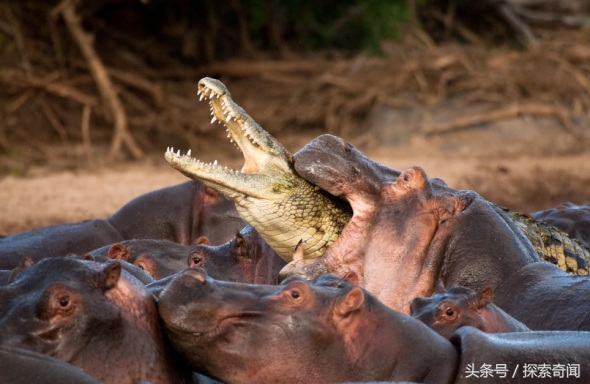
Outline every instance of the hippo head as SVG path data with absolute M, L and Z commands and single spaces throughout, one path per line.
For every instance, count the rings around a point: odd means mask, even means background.
M 56 356 L 68 361 L 75 356 L 90 335 L 84 334 L 89 328 L 97 333 L 96 325 L 110 330 L 106 334 L 116 338 L 118 333 L 117 322 L 121 315 L 119 307 L 105 297 L 105 293 L 111 290 L 117 285 L 121 272 L 121 265 L 115 262 L 99 269 L 90 267 L 86 262 L 70 258 L 48 258 L 23 270 L 10 284 L 0 289 L 0 306 L 3 310 L 0 320 L 0 345 L 12 346 L 29 349 L 39 352 Z
M 192 369 L 225 382 L 274 382 L 280 377 L 282 382 L 325 381 L 329 378 L 344 379 L 348 368 L 341 363 L 348 360 L 345 329 L 354 325 L 366 299 L 364 291 L 339 278 L 339 283 L 324 279 L 316 284 L 295 278 L 288 279 L 280 286 L 233 283 L 213 280 L 202 268 L 189 268 L 175 276 L 160 295 L 158 306 L 167 333 L 174 347 L 187 361 Z
M 191 248 L 188 263 L 190 267 L 203 267 L 212 278 L 228 281 L 262 284 L 271 284 L 276 282 L 279 271 L 286 263 L 262 238 L 251 226 L 247 226 L 235 235 L 235 237 L 224 244 L 217 246 L 213 246 L 206 244 L 199 244 Z
M 435 293 L 431 298 L 417 297 L 412 301 L 410 308 L 411 316 L 421 321 L 443 336 L 448 338 L 453 334 L 455 330 L 462 326 L 472 326 L 484 331 L 486 324 L 481 312 L 482 308 L 491 303 L 493 298 L 492 290 L 489 286 L 478 292 L 466 287 L 457 286 L 443 292 Z

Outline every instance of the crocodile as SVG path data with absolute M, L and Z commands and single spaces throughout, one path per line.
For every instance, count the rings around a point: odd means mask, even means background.
M 228 137 L 244 155 L 245 161 L 241 170 L 237 171 L 218 165 L 217 161 L 206 163 L 193 158 L 190 150 L 184 155 L 172 148 L 167 149 L 165 157 L 170 165 L 188 177 L 199 181 L 223 194 L 229 199 L 235 202 L 237 210 L 241 217 L 257 230 L 266 242 L 286 261 L 292 261 L 293 252 L 298 242 L 302 240 L 303 250 L 306 258 L 317 258 L 336 240 L 352 215 L 350 207 L 344 201 L 323 192 L 297 174 L 293 164 L 293 155 L 257 123 L 238 105 L 234 102 L 228 90 L 222 82 L 211 78 L 203 78 L 198 83 L 200 99 L 208 99 L 213 117 L 211 123 L 217 121 L 225 125 Z
M 221 193 L 234 202 L 241 217 L 255 228 L 269 245 L 287 262 L 293 261 L 293 251 L 301 240 L 303 260 L 319 258 L 336 240 L 352 216 L 352 210 L 346 202 L 323 191 L 298 174 L 293 163 L 299 153 L 294 155 L 289 152 L 235 103 L 225 85 L 216 79 L 204 78 L 198 82 L 200 100 L 208 99 L 213 117 L 210 123 L 218 122 L 226 127 L 227 136 L 244 155 L 244 165 L 240 171 L 232 170 L 214 163 L 205 163 L 192 157 L 190 150 L 184 155 L 172 148 L 167 149 L 165 157 L 170 165 L 188 177 L 197 180 Z M 571 274 L 588 275 L 590 267 L 590 251 L 564 232 L 524 215 L 498 206 L 528 238 L 541 260 L 555 264 L 563 270 Z M 391 169 L 390 176 L 400 173 Z

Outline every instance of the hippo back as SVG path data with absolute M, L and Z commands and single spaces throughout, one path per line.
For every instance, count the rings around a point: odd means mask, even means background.
M 558 332 L 544 331 L 522 332 L 499 334 L 488 334 L 471 327 L 462 327 L 457 330 L 451 339 L 460 351 L 461 359 L 455 384 L 482 381 L 486 383 L 513 383 L 581 382 L 588 382 L 590 378 L 590 332 L 584 332 L 562 331 Z
M 53 383 L 68 384 L 99 384 L 100 382 L 94 378 L 86 374 L 81 370 L 61 360 L 34 352 L 16 348 L 4 347 L 0 347 L 0 383 L 7 384 Z
M 590 303 L 588 299 L 590 295 L 590 277 L 567 274 L 557 267 L 549 263 L 540 262 L 529 265 L 516 272 L 495 290 L 495 303 L 506 312 L 533 330 L 579 330 L 590 331 Z

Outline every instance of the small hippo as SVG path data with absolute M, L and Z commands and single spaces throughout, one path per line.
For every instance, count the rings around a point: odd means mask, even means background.
M 457 286 L 443 292 L 438 292 L 429 298 L 418 297 L 413 300 L 410 307 L 411 316 L 421 321 L 446 338 L 450 337 L 457 328 L 464 326 L 472 326 L 488 333 L 522 332 L 529 330 L 526 326 L 512 317 L 492 303 L 493 299 L 493 292 L 491 288 L 487 287 L 478 292 L 469 288 Z
M 164 239 L 188 246 L 193 246 L 198 238 L 205 236 L 213 244 L 221 244 L 229 240 L 245 225 L 236 212 L 234 204 L 212 189 L 196 181 L 190 181 L 177 185 L 150 192 L 131 200 L 109 218 L 88 220 L 75 223 L 69 223 L 34 229 L 9 236 L 0 239 L 0 269 L 13 269 L 23 257 L 30 257 L 35 262 L 45 257 L 64 256 L 68 254 L 83 254 L 104 246 L 131 239 Z
M 184 365 L 178 363 L 163 336 L 154 298 L 143 284 L 121 269 L 121 264 L 117 261 L 101 263 L 69 257 L 59 258 L 46 258 L 20 272 L 10 284 L 0 288 L 0 346 L 26 349 L 55 357 L 75 366 L 104 383 L 135 383 L 141 381 L 156 383 L 190 383 L 192 373 Z
M 539 331 L 492 334 L 486 333 L 472 327 L 460 327 L 450 339 L 460 351 L 460 361 L 455 384 L 482 383 L 500 384 L 509 383 L 529 383 L 533 384 L 556 383 L 590 383 L 590 332 L 556 331 Z
M 579 205 L 570 202 L 566 202 L 549 209 L 532 213 L 530 216 L 538 221 L 542 221 L 567 233 L 571 238 L 576 239 L 587 248 L 590 248 L 590 203 Z
M 477 290 L 490 286 L 494 288 L 523 266 L 541 260 L 530 241 L 505 212 L 472 191 L 456 190 L 449 187 L 440 179 L 428 177 L 422 168 L 415 166 L 401 172 L 390 169 L 369 159 L 348 142 L 331 135 L 321 135 L 296 153 L 295 168 L 300 175 L 326 192 L 349 201 L 354 214 L 339 237 L 320 258 L 309 260 L 295 260 L 283 269 L 282 276 L 297 275 L 307 278 L 314 278 L 326 272 L 342 276 L 352 270 L 358 275 L 359 285 L 376 294 L 378 298 L 393 309 L 408 313 L 411 301 L 418 296 L 431 297 L 439 277 L 448 286 L 462 285 Z
M 515 273 L 496 289 L 494 303 L 515 318 L 533 330 L 567 330 L 590 331 L 590 277 L 570 275 L 550 263 L 534 263 L 523 268 Z
M 358 381 L 409 381 L 435 383 L 449 383 L 453 381 L 458 359 L 457 352 L 448 341 L 417 320 L 389 309 L 368 292 L 345 281 L 334 286 L 333 281 L 312 283 L 295 278 L 288 279 L 281 286 L 249 284 L 217 281 L 207 276 L 206 271 L 200 268 L 189 268 L 171 277 L 170 283 L 160 293 L 158 307 L 166 332 L 174 347 L 193 369 L 223 382 L 234 383 L 308 383 Z
M 186 268 L 188 256 L 190 252 L 191 247 L 180 244 L 167 240 L 143 239 L 137 239 L 133 240 L 127 240 L 105 246 L 88 253 L 99 259 L 114 259 L 123 260 L 134 265 L 143 270 L 156 280 L 162 279 Z M 203 241 L 203 237 L 202 239 L 197 241 Z
M 0 383 L 5 384 L 57 383 L 62 384 L 101 384 L 98 380 L 86 374 L 79 369 L 61 360 L 35 352 L 16 348 L 4 347 L 0 347 Z
M 279 271 L 286 263 L 262 238 L 255 229 L 250 226 L 246 226 L 232 239 L 226 243 L 218 246 L 203 245 L 196 245 L 190 250 L 189 267 L 203 267 L 212 278 L 228 281 L 261 284 L 277 284 Z

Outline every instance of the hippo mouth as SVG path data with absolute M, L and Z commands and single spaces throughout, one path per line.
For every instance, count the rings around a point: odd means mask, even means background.
M 213 338 L 226 332 L 229 327 L 234 327 L 243 326 L 249 324 L 251 319 L 262 317 L 262 313 L 254 311 L 248 311 L 237 313 L 229 314 L 217 320 L 214 325 L 202 327 L 189 325 L 190 320 L 178 322 L 172 321 L 165 316 L 161 316 L 167 329 L 175 333 L 184 334 L 189 334 L 196 338 L 205 339 Z M 194 315 L 193 319 L 197 317 Z

